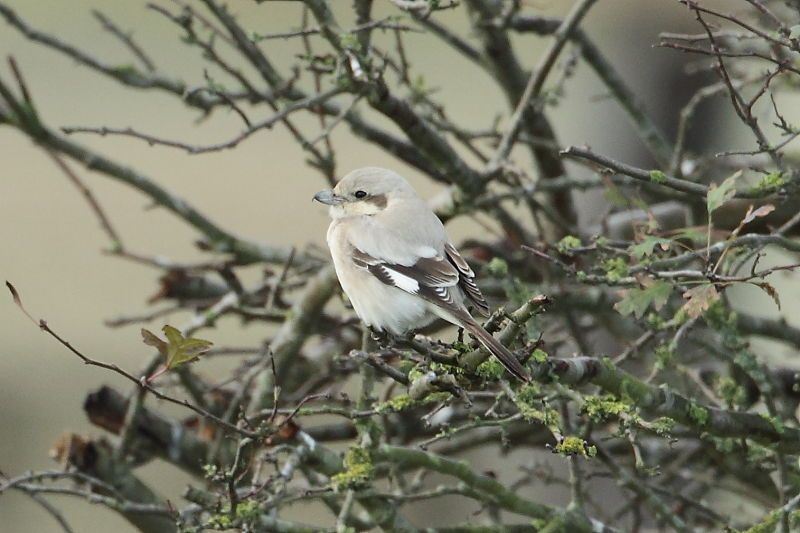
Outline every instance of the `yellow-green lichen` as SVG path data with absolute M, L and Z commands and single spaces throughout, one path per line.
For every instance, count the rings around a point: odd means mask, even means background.
M 355 51 L 360 51 L 361 47 L 359 39 L 358 41 L 358 36 L 352 33 L 343 33 L 339 35 L 340 45 L 344 48 Z
M 596 422 L 600 422 L 614 416 L 618 416 L 624 413 L 630 412 L 633 409 L 631 405 L 622 401 L 611 395 L 605 395 L 603 396 L 589 396 L 585 398 L 585 402 L 582 408 L 583 412 L 591 419 Z
M 516 392 L 516 400 L 518 404 L 521 403 L 528 405 L 532 405 L 536 402 L 540 402 L 543 396 L 542 391 L 539 385 L 535 383 L 528 383 L 518 388 Z
M 218 471 L 218 467 L 213 464 L 206 464 L 202 466 L 205 479 L 212 479 L 217 475 Z
M 654 430 L 658 435 L 663 436 L 669 436 L 675 428 L 676 422 L 674 419 L 667 417 L 661 417 L 649 423 L 650 428 Z
M 654 183 L 659 184 L 664 184 L 667 180 L 667 176 L 660 170 L 651 170 L 649 173 L 650 180 Z
M 488 380 L 498 380 L 503 375 L 504 367 L 496 357 L 492 356 L 476 367 L 476 374 L 481 377 Z
M 376 406 L 375 411 L 379 413 L 392 412 L 399 412 L 407 409 L 417 403 L 407 395 L 399 395 Z
M 431 362 L 428 367 L 432 371 L 436 372 L 438 374 L 451 374 L 455 375 L 464 374 L 465 370 L 461 367 L 444 363 Z
M 421 378 L 425 375 L 426 371 L 424 367 L 418 366 L 409 371 L 408 376 L 409 382 L 413 382 Z
M 452 348 L 457 351 L 461 354 L 465 354 L 472 351 L 472 347 L 468 343 L 456 341 L 451 344 Z
M 755 194 L 768 194 L 776 192 L 786 184 L 786 180 L 784 177 L 782 172 L 775 172 L 764 175 L 751 189 L 751 192 Z
M 736 406 L 744 406 L 747 401 L 747 393 L 744 387 L 737 383 L 734 379 L 729 376 L 722 376 L 717 378 L 714 384 L 714 389 L 718 396 L 723 399 L 729 408 Z
M 777 433 L 781 434 L 785 431 L 785 427 L 783 421 L 776 417 L 761 413 L 761 416 L 770 423 L 773 428 Z
M 547 362 L 548 354 L 544 351 L 538 348 L 531 353 L 530 359 L 534 362 L 541 364 Z
M 567 456 L 580 455 L 586 457 L 593 457 L 597 455 L 597 450 L 595 446 L 589 444 L 581 438 L 574 436 L 569 436 L 562 439 L 554 448 L 554 452 Z
M 782 518 L 783 513 L 781 509 L 776 509 L 768 514 L 761 522 L 743 531 L 742 533 L 773 533 L 776 531 L 780 530 L 779 524 Z M 800 511 L 794 511 L 789 513 L 788 518 L 789 526 L 791 531 L 797 531 L 800 526 Z
M 690 420 L 701 426 L 705 426 L 708 422 L 709 417 L 709 413 L 707 409 L 693 402 L 689 405 L 687 414 Z
M 401 412 L 409 409 L 413 407 L 422 406 L 447 400 L 451 395 L 446 392 L 436 392 L 428 395 L 420 399 L 414 399 L 407 395 L 399 395 L 379 404 L 375 408 L 375 412 L 380 413 Z
M 207 527 L 211 529 L 219 529 L 223 530 L 232 528 L 234 524 L 232 519 L 229 513 L 223 511 L 223 512 L 211 515 L 208 520 Z
M 748 443 L 746 450 L 747 461 L 750 463 L 759 467 L 763 467 L 768 464 L 772 464 L 774 460 L 774 451 L 764 446 L 754 443 Z
M 605 259 L 602 264 L 602 267 L 606 274 L 608 281 L 613 283 L 618 281 L 628 275 L 629 270 L 626 261 L 620 257 Z
M 645 316 L 646 326 L 647 328 L 656 331 L 663 330 L 667 323 L 665 319 L 655 312 L 650 312 Z
M 258 501 L 252 499 L 248 499 L 237 503 L 235 513 L 231 514 L 229 505 L 224 505 L 218 512 L 211 515 L 208 520 L 205 528 L 224 530 L 236 528 L 239 529 L 242 525 L 249 524 L 253 524 L 262 516 L 262 510 Z
M 672 343 L 662 343 L 655 347 L 654 352 L 656 358 L 655 365 L 657 369 L 661 369 L 670 368 L 675 358 L 675 351 Z
M 374 466 L 371 459 L 369 451 L 361 447 L 353 446 L 346 453 L 343 461 L 345 470 L 335 475 L 331 478 L 331 482 L 334 489 L 338 492 L 350 489 L 357 489 L 365 487 L 371 480 L 374 474 Z
M 253 499 L 249 499 L 238 503 L 236 507 L 236 517 L 248 523 L 252 523 L 260 517 L 262 513 L 262 509 L 258 501 Z
M 560 418 L 558 412 L 554 409 L 547 407 L 538 408 L 526 402 L 522 401 L 517 397 L 516 405 L 525 420 L 542 424 L 548 427 L 558 429 L 560 424 Z
M 582 246 L 580 239 L 572 235 L 567 235 L 560 240 L 557 244 L 557 248 L 559 252 L 563 254 L 570 255 L 572 251 Z
M 503 259 L 498 257 L 494 257 L 487 265 L 487 269 L 490 274 L 496 277 L 504 277 L 508 275 L 508 263 Z

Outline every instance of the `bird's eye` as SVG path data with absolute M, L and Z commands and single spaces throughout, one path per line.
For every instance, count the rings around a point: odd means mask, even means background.
M 359 199 L 363 198 L 367 196 L 367 194 L 366 192 L 362 190 L 359 190 L 355 192 L 354 196 Z

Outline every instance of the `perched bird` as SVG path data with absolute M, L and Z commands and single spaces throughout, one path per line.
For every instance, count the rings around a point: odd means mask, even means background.
M 339 281 L 361 320 L 373 329 L 399 336 L 428 324 L 438 317 L 466 330 L 476 338 L 515 376 L 524 381 L 530 380 L 530 375 L 513 354 L 475 321 L 466 306 L 474 306 L 483 316 L 488 315 L 489 307 L 475 282 L 475 274 L 453 245 L 449 242 L 442 222 L 406 180 L 396 173 L 383 168 L 367 167 L 350 172 L 333 189 L 318 192 L 313 199 L 330 206 L 329 211 L 332 221 L 326 235 Z

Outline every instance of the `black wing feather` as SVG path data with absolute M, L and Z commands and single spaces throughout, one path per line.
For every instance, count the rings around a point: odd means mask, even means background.
M 496 356 L 512 375 L 523 381 L 529 381 L 531 376 L 510 351 L 481 327 L 471 316 L 463 304 L 455 301 L 451 288 L 458 286 L 471 302 L 475 303 L 481 313 L 488 314 L 489 307 L 474 281 L 475 276 L 470 267 L 458 253 L 453 246 L 448 243 L 445 249 L 445 258 L 420 258 L 414 265 L 408 266 L 388 263 L 375 258 L 357 249 L 353 250 L 352 258 L 356 265 L 367 270 L 383 283 L 416 295 L 430 302 L 449 313 L 458 325 L 465 328 L 482 343 L 488 351 Z
M 477 285 L 475 282 L 475 275 L 469 265 L 463 258 L 452 244 L 446 242 L 445 249 L 446 255 L 450 262 L 455 266 L 459 273 L 459 286 L 470 301 L 475 305 L 477 310 L 484 316 L 488 316 L 490 312 L 490 308 Z
M 457 305 L 449 288 L 459 286 L 460 273 L 452 263 L 444 258 L 420 258 L 414 265 L 408 266 L 390 263 L 375 258 L 357 249 L 353 249 L 353 258 L 354 264 L 367 270 L 383 283 L 417 295 L 446 310 L 461 321 L 470 316 L 463 306 Z M 415 290 L 410 290 L 407 284 L 411 282 L 416 284 Z

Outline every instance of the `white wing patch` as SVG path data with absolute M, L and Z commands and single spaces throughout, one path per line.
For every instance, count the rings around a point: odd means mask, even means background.
M 458 269 L 446 257 L 441 257 L 436 254 L 432 257 L 419 257 L 413 265 L 392 264 L 369 255 L 353 247 L 352 254 L 352 260 L 357 267 L 364 268 L 383 283 L 397 288 L 409 294 L 416 295 L 431 303 L 444 314 L 434 311 L 453 323 L 458 323 L 470 317 L 461 300 L 453 291 L 458 291 L 460 278 Z M 462 315 L 462 318 L 453 318 Z
M 393 285 L 400 289 L 410 293 L 415 294 L 419 292 L 419 282 L 411 277 L 392 269 L 386 265 L 380 265 L 381 270 L 391 281 Z

